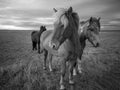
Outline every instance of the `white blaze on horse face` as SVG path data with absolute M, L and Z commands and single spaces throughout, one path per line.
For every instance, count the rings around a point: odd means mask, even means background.
M 80 26 L 81 34 L 83 31 L 83 26 Z

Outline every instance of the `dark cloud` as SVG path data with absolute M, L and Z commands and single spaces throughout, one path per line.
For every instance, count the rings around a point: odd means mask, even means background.
M 78 11 L 79 17 L 80 15 L 80 20 L 85 20 L 90 18 L 92 16 L 99 17 L 103 18 L 101 20 L 101 25 L 104 27 L 101 29 L 111 29 L 112 26 L 115 29 L 119 29 L 120 15 L 120 9 L 119 11 L 120 4 L 120 0 L 49 0 L 51 1 L 45 0 L 18 0 L 20 1 L 12 0 L 0 0 L 0 25 L 13 25 L 21 27 L 26 27 L 35 28 L 35 29 L 39 28 L 39 26 L 44 24 L 45 25 L 49 28 L 53 27 L 52 26 L 51 21 L 52 23 L 52 19 L 47 19 L 47 17 L 52 18 L 53 11 L 52 8 L 56 8 L 65 7 L 73 6 L 73 8 L 77 13 Z

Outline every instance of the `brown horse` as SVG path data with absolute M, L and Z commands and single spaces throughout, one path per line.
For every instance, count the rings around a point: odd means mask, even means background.
M 100 18 L 96 19 L 98 18 L 93 17 L 92 16 L 89 20 L 80 22 L 80 28 L 78 32 L 79 33 L 79 37 L 80 43 L 82 47 L 82 49 L 84 49 L 86 45 L 86 40 L 88 40 L 94 47 L 98 47 L 100 44 L 99 31 L 100 33 Z
M 38 45 L 38 53 L 40 53 L 40 37 L 43 32 L 46 31 L 46 27 L 45 26 L 41 26 L 39 31 L 33 31 L 31 34 L 32 45 L 33 49 L 32 47 L 33 50 L 37 50 L 37 43 Z
M 94 17 L 91 17 L 91 18 L 85 21 L 80 22 L 80 28 L 78 32 L 79 36 L 79 40 L 81 45 L 81 52 L 79 56 L 80 61 L 79 59 L 78 61 L 77 59 L 78 63 L 80 62 L 84 49 L 86 45 L 86 40 L 87 40 L 95 47 L 99 47 L 100 43 L 99 33 L 100 31 L 100 16 L 98 19 Z M 79 72 L 81 72 L 81 67 L 78 67 Z M 76 75 L 76 71 L 74 74 Z
M 64 82 L 64 78 L 66 70 L 66 63 L 68 60 L 69 64 L 69 83 L 71 84 L 75 83 L 73 81 L 73 69 L 76 65 L 76 61 L 78 56 L 81 52 L 81 47 L 80 45 L 78 32 L 79 26 L 79 17 L 77 13 L 72 10 L 72 7 L 68 8 L 70 9 L 63 9 L 65 8 L 58 10 L 54 9 L 55 13 L 55 19 L 54 26 L 54 30 L 49 30 L 42 33 L 41 36 L 40 40 L 41 42 L 41 50 L 44 51 L 45 58 L 44 61 L 44 69 L 46 69 L 46 59 L 48 54 L 49 60 L 49 68 L 51 72 L 52 70 L 52 56 L 55 55 L 59 56 L 61 59 L 61 70 L 60 85 L 60 89 L 65 89 Z

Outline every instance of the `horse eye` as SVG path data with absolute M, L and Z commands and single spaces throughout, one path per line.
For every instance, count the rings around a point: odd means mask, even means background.
M 95 31 L 92 29 L 87 29 L 90 31 Z
M 65 25 L 61 25 L 62 29 L 64 26 Z

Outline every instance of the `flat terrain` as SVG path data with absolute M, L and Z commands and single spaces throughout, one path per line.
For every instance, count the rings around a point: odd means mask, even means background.
M 6 31 L 2 30 L 1 32 L 0 30 L 0 90 L 59 90 L 59 86 L 60 66 L 60 58 L 54 57 L 53 60 L 53 66 L 54 70 L 53 72 L 49 72 L 48 67 L 47 70 L 43 70 L 42 65 L 43 67 L 43 58 L 44 58 L 43 54 L 38 54 L 37 51 L 32 51 L 32 48 L 31 39 L 30 35 L 32 31 Z M 68 71 L 65 77 L 66 83 L 66 90 L 120 90 L 120 32 L 102 32 L 100 33 L 101 41 L 100 47 L 96 48 L 92 47 L 92 45 L 88 42 L 83 54 L 81 66 L 83 70 L 83 73 L 78 75 L 74 77 L 75 85 L 72 85 L 74 86 L 68 84 Z

